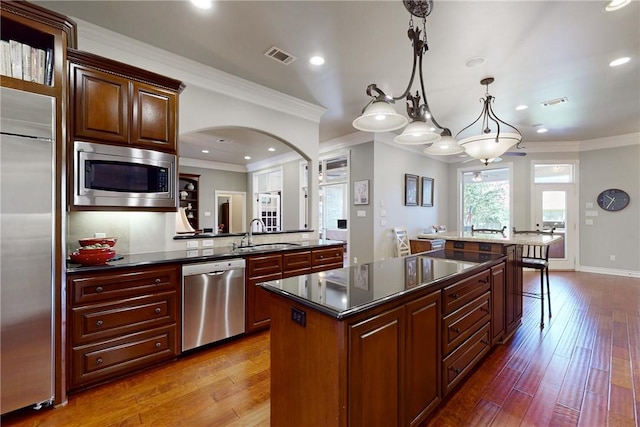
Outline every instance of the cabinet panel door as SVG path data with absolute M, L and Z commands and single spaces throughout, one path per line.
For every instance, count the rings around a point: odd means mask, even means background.
M 404 308 L 400 307 L 385 312 L 349 327 L 349 389 L 348 426 L 396 426 L 402 424 L 402 408 L 401 394 L 404 351 Z
M 440 291 L 435 292 L 406 305 L 407 326 L 406 367 L 406 403 L 407 419 L 410 426 L 419 425 L 435 408 L 441 400 L 441 362 L 440 341 L 441 319 L 441 304 Z
M 133 84 L 133 103 L 132 114 L 131 143 L 135 145 L 175 152 L 176 148 L 176 125 L 177 97 L 175 93 L 137 82 Z
M 491 320 L 492 342 L 495 343 L 499 341 L 504 335 L 506 325 L 505 318 L 506 301 L 505 297 L 506 293 L 505 282 L 505 263 L 492 267 L 491 268 L 491 292 L 492 304 L 491 308 L 492 312 Z
M 73 81 L 72 85 L 74 108 L 74 137 L 125 144 L 129 143 L 129 83 L 127 79 L 74 65 L 71 70 Z

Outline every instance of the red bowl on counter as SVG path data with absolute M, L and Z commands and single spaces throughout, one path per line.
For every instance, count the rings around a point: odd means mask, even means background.
M 76 251 L 71 253 L 70 256 L 71 261 L 86 266 L 99 265 L 104 264 L 110 260 L 115 257 L 116 253 L 113 249 L 109 248 L 93 249 L 83 249 L 81 248 Z
M 117 238 L 113 237 L 109 237 L 107 238 L 84 238 L 79 240 L 79 244 L 82 246 L 86 246 L 98 244 L 106 244 L 112 247 L 116 244 L 117 240 Z

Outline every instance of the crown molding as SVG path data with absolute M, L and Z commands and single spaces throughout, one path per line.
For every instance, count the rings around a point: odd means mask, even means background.
M 109 47 L 116 60 L 124 62 L 132 62 L 131 56 L 142 59 L 136 65 L 142 68 L 146 66 L 146 61 L 150 61 L 171 69 L 174 78 L 178 78 L 190 84 L 264 107 L 317 123 L 326 110 L 326 108 L 307 102 L 227 73 L 126 36 L 74 17 L 78 27 L 79 41 L 82 49 L 87 42 L 92 45 Z M 103 56 L 103 52 L 92 52 Z
M 211 169 L 227 171 L 233 172 L 248 173 L 247 167 L 240 165 L 197 159 L 185 157 L 179 157 L 178 164 L 179 162 L 179 166 L 196 167 L 206 169 Z
M 374 135 L 370 133 L 361 131 L 357 131 L 350 134 L 345 135 L 329 140 L 320 143 L 319 148 L 320 153 L 325 153 L 336 150 L 346 148 L 357 145 L 374 141 Z
M 272 157 L 268 159 L 248 164 L 247 169 L 248 172 L 253 172 L 264 169 L 277 166 L 297 160 L 305 160 L 297 151 L 294 151 Z
M 636 145 L 640 145 L 640 133 L 631 133 L 633 134 L 628 134 L 616 136 L 601 138 L 584 141 L 580 142 L 580 151 L 586 151 L 606 149 L 613 148 Z

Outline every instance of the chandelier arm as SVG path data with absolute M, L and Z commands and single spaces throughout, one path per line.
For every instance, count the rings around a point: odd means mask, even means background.
M 424 101 L 424 105 L 427 111 L 430 115 L 430 119 L 436 127 L 442 130 L 446 129 L 440 125 L 435 118 L 435 117 L 428 104 L 426 93 L 424 85 L 422 67 L 422 55 L 420 55 L 419 66 L 420 74 L 419 72 L 421 90 Z
M 474 121 L 464 128 L 459 131 L 456 135 L 456 138 L 463 132 L 467 129 L 476 124 L 485 113 L 485 111 L 486 107 L 484 105 L 483 108 L 480 114 Z
M 490 111 L 490 115 L 492 115 L 492 121 L 493 119 L 496 123 L 498 122 L 503 124 L 511 128 L 512 129 L 521 136 L 522 136 L 518 129 L 506 122 L 502 120 L 494 113 L 493 109 L 489 105 Z M 498 135 L 499 133 L 499 125 L 498 123 Z
M 395 101 L 402 99 L 407 97 L 407 96 L 410 92 L 415 76 L 416 67 L 417 61 L 417 55 L 414 51 L 413 64 L 413 66 L 411 76 L 407 87 L 403 94 L 397 97 L 395 97 L 391 98 Z

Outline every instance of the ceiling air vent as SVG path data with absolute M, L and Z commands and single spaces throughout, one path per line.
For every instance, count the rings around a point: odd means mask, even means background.
M 563 98 L 559 98 L 546 101 L 542 102 L 541 103 L 542 106 L 545 107 L 555 106 L 556 105 L 568 102 L 568 98 L 566 97 L 561 97 Z
M 288 65 L 294 61 L 296 57 L 281 49 L 274 46 L 267 50 L 264 55 L 286 65 Z

